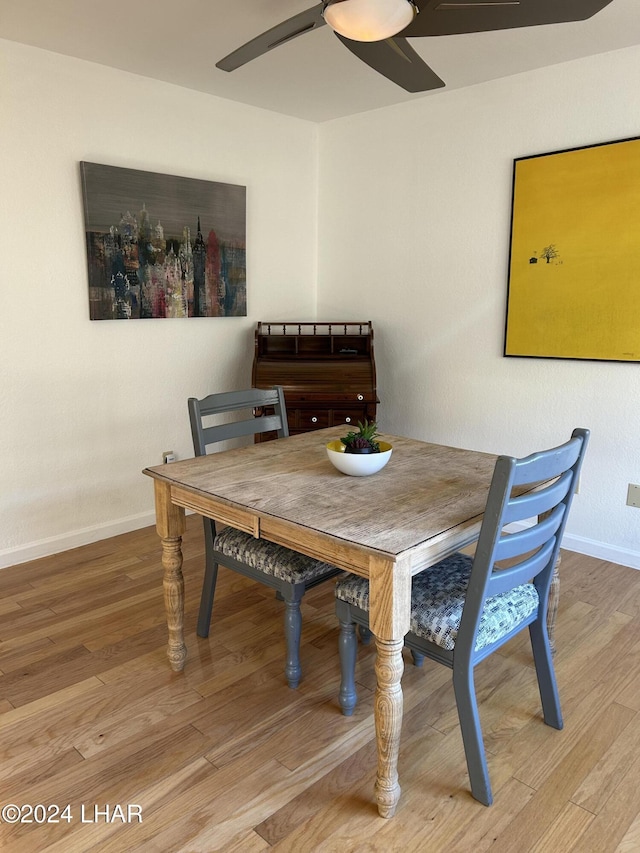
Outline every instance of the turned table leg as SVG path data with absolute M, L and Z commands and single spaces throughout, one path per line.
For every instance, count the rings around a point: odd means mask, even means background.
M 560 593 L 560 582 L 559 569 L 561 562 L 561 555 L 559 550 L 557 558 L 553 571 L 549 594 L 547 610 L 547 630 L 552 654 L 556 653 L 555 638 L 555 631 Z M 551 513 L 541 513 L 539 517 L 540 521 L 546 518 Z
M 175 672 L 183 669 L 187 653 L 184 637 L 184 583 L 182 569 L 181 537 L 162 539 L 162 562 L 164 570 L 163 588 L 169 638 L 167 653 L 171 667 Z
M 378 771 L 375 791 L 379 814 L 385 818 L 390 818 L 394 815 L 400 796 L 401 790 L 398 779 L 397 767 L 403 711 L 403 698 L 401 686 L 401 679 L 404 667 L 402 654 L 403 640 L 387 641 L 376 639 L 377 655 L 375 668 L 377 680 L 374 711 L 378 754 Z
M 547 613 L 547 628 L 551 650 L 554 655 L 556 651 L 555 638 L 555 631 L 560 592 L 560 584 L 559 567 L 562 559 L 559 552 L 554 568 L 550 588 Z
M 378 768 L 375 792 L 379 814 L 385 818 L 393 818 L 400 796 L 400 788 L 397 769 L 403 711 L 403 698 L 401 680 L 404 668 L 402 653 L 405 635 L 409 629 L 411 593 L 410 565 L 404 565 L 399 561 L 395 563 L 376 557 L 371 557 L 369 568 L 370 594 L 370 628 L 376 639 L 377 654 L 375 667 L 377 682 L 374 707 L 378 762 Z
M 163 589 L 169 638 L 168 643 L 168 655 L 171 667 L 175 672 L 183 669 L 187 653 L 184 641 L 184 584 L 182 570 L 183 558 L 181 548 L 182 537 L 185 527 L 185 518 L 184 509 L 171 503 L 170 486 L 165 482 L 154 480 L 156 509 L 156 526 L 162 542 L 162 563 L 164 570 Z

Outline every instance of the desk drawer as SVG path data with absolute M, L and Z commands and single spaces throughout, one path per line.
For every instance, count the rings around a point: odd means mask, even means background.
M 351 429 L 356 429 L 358 422 L 362 422 L 366 419 L 371 422 L 376 419 L 377 399 L 372 400 L 364 400 L 358 403 L 346 402 L 340 399 L 308 401 L 293 400 L 287 407 L 287 414 L 289 431 L 291 435 L 332 426 L 343 426 L 346 432 Z M 277 437 L 274 432 L 273 436 L 258 436 L 255 441 L 262 441 Z M 256 414 L 273 414 L 268 410 L 256 410 Z
M 366 419 L 375 421 L 376 411 L 375 404 L 364 404 L 360 406 L 334 407 L 325 403 L 325 407 L 316 406 L 312 407 L 302 407 L 288 409 L 289 432 L 298 431 L 305 431 L 319 429 L 327 427 L 344 425 L 347 429 L 356 428 L 359 421 L 362 422 Z
M 363 422 L 366 417 L 369 420 L 375 420 L 375 405 L 370 406 L 371 412 L 368 411 L 367 405 L 359 407 L 341 408 L 335 408 L 331 410 L 331 425 L 344 425 L 349 429 L 356 429 L 358 422 Z
M 306 431 L 324 428 L 330 426 L 329 413 L 326 409 L 317 408 L 319 409 L 298 409 L 293 412 L 295 419 L 295 429 Z M 291 418 L 290 420 L 290 428 L 291 426 Z

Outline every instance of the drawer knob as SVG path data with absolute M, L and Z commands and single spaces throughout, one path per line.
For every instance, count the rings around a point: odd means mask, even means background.
M 318 419 L 316 416 L 314 416 L 311 418 L 311 422 L 313 423 L 317 423 Z
M 346 423 L 351 423 L 351 417 L 346 417 L 345 420 Z
M 358 394 L 357 397 L 358 400 L 360 401 L 364 400 L 364 395 L 360 394 Z

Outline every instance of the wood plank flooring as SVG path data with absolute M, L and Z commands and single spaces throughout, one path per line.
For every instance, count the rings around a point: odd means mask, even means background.
M 479 666 L 476 679 L 495 800 L 489 809 L 471 799 L 450 678 L 446 668 L 428 662 L 419 670 L 405 657 L 405 711 L 399 767 L 403 793 L 395 819 L 379 818 L 374 802 L 375 742 L 373 726 L 374 646 L 358 648 L 359 703 L 353 718 L 343 718 L 336 701 L 339 673 L 332 585 L 326 584 L 306 595 L 303 607 L 303 681 L 297 691 L 288 690 L 283 675 L 282 606 L 267 589 L 221 568 L 210 638 L 198 639 L 194 633 L 203 561 L 202 522 L 192 515 L 184 541 L 188 660 L 183 674 L 172 673 L 167 662 L 159 541 L 153 527 L 0 571 L 0 805 L 34 806 L 22 812 L 23 822 L 0 821 L 0 848 L 8 853 L 107 851 L 134 853 L 305 851 L 455 852 L 629 853 L 640 850 L 640 572 L 564 551 L 556 664 L 565 721 L 562 733 L 543 725 L 527 633 Z

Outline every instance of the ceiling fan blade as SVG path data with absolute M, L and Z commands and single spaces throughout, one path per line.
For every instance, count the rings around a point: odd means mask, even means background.
M 395 37 L 376 42 L 361 42 L 348 39 L 336 33 L 341 42 L 354 54 L 373 69 L 409 92 L 420 92 L 439 88 L 446 85 L 414 50 L 404 38 Z
M 420 11 L 409 26 L 400 34 L 404 37 L 418 37 L 480 32 L 585 20 L 591 17 L 608 5 L 613 0 L 414 0 Z
M 272 49 L 298 36 L 324 25 L 325 21 L 322 15 L 323 3 L 318 3 L 313 7 L 288 19 L 265 32 L 243 45 L 216 63 L 216 67 L 228 72 L 232 71 L 260 56 Z

